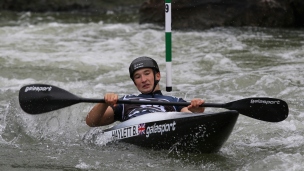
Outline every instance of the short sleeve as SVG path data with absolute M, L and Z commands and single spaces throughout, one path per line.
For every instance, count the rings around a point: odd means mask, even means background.
M 122 104 L 118 104 L 118 105 L 114 107 L 112 106 L 111 106 L 114 112 L 114 120 L 117 121 L 122 121 L 122 115 L 123 117 L 122 111 L 122 107 L 123 109 Z
M 179 113 L 182 109 L 182 108 L 186 107 L 184 106 L 175 106 L 176 109 Z M 186 102 L 184 99 L 180 98 L 179 97 L 177 101 L 180 102 Z
M 115 107 L 111 106 L 114 112 L 114 120 L 117 121 L 122 121 L 123 119 L 123 104 L 117 104 Z M 118 99 L 120 100 L 124 99 L 122 98 L 124 97 L 120 98 Z

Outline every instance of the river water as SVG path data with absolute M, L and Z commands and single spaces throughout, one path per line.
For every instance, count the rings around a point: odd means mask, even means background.
M 91 128 L 85 124 L 85 116 L 94 104 L 82 103 L 56 111 L 38 115 L 29 115 L 22 111 L 18 102 L 18 90 L 26 84 L 41 83 L 55 85 L 82 97 L 93 98 L 102 98 L 106 92 L 115 92 L 121 95 L 128 93 L 138 93 L 128 75 L 128 65 L 135 57 L 146 55 L 155 58 L 160 65 L 162 77 L 161 88 L 165 89 L 165 51 L 164 28 L 152 25 L 138 25 L 135 18 L 121 22 L 116 22 L 114 13 L 101 17 L 87 15 L 45 14 L 19 13 L 17 14 L 7 14 L 1 19 L 0 34 L 0 170 L 22 171 L 27 170 L 44 171 L 57 170 L 234 170 L 260 171 L 265 170 L 281 171 L 290 170 L 296 171 L 304 169 L 304 50 L 304 30 L 255 28 L 250 27 L 238 28 L 217 28 L 200 31 L 173 31 L 172 36 L 173 65 L 172 72 L 173 91 L 166 94 L 182 97 L 187 100 L 196 97 L 204 98 L 207 102 L 223 103 L 250 97 L 269 97 L 282 99 L 288 103 L 290 112 L 287 120 L 277 123 L 269 123 L 240 115 L 231 135 L 218 153 L 208 154 L 183 153 L 167 151 L 154 151 L 123 143 L 106 144 L 99 132 L 109 127 Z M 222 109 L 207 108 L 206 111 L 217 111 Z

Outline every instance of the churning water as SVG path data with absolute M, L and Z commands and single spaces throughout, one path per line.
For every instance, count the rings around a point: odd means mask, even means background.
M 138 93 L 128 75 L 128 64 L 136 57 L 145 55 L 155 58 L 160 65 L 162 77 L 161 88 L 165 89 L 165 47 L 164 28 L 152 25 L 140 25 L 135 22 L 116 23 L 94 18 L 90 21 L 90 16 L 70 15 L 60 18 L 61 14 L 52 15 L 42 14 L 21 13 L 14 17 L 1 19 L 0 35 L 0 170 L 158 170 L 272 170 L 279 171 L 304 169 L 304 40 L 304 30 L 271 29 L 261 28 L 217 28 L 200 31 L 172 31 L 173 67 L 173 92 L 167 93 L 188 100 L 194 97 L 200 97 L 208 102 L 223 103 L 250 97 L 270 97 L 285 100 L 289 105 L 290 112 L 287 120 L 277 123 L 268 123 L 240 115 L 232 134 L 219 152 L 214 154 L 189 154 L 166 151 L 154 151 L 123 143 L 107 144 L 98 133 L 109 126 L 90 129 L 85 123 L 86 114 L 94 104 L 79 104 L 59 110 L 39 115 L 29 115 L 22 111 L 18 102 L 18 90 L 26 84 L 41 83 L 55 85 L 82 97 L 95 98 L 102 98 L 106 92 L 115 92 L 121 95 L 129 93 Z M 220 109 L 207 108 L 206 111 L 215 111 Z

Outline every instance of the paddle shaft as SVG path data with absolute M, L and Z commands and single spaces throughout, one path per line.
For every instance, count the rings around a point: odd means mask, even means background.
M 83 102 L 92 103 L 105 103 L 105 99 L 99 99 L 83 98 L 75 95 L 67 91 L 62 89 L 55 86 L 42 84 L 33 84 L 22 87 L 19 92 L 19 102 L 22 109 L 26 112 L 30 114 L 39 114 L 52 111 Z M 289 110 L 286 102 L 282 100 L 273 98 L 261 97 L 253 97 L 222 104 L 216 103 L 205 103 L 200 106 L 203 107 L 208 107 L 223 108 L 231 110 L 235 110 L 242 114 L 255 119 L 271 122 L 278 122 L 283 120 L 287 118 Z M 126 100 L 118 99 L 117 103 L 128 104 L 156 105 L 171 106 L 188 106 L 191 104 L 188 102 L 179 102 L 157 101 L 149 101 L 144 99 L 136 100 Z
M 141 101 L 127 100 L 118 100 L 117 103 L 124 104 L 138 104 L 155 105 L 162 105 L 179 106 L 188 106 L 192 103 L 188 102 L 176 102 L 158 101 L 147 101 L 139 100 Z M 78 101 L 80 102 L 95 103 L 105 103 L 105 100 L 103 99 L 96 99 L 82 98 Z M 199 106 L 202 107 L 212 107 L 225 108 L 225 104 L 209 103 L 205 103 Z

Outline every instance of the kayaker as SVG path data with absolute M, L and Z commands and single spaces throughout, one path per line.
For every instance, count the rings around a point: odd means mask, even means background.
M 86 120 L 87 125 L 92 127 L 108 125 L 116 121 L 123 121 L 144 114 L 156 112 L 183 112 L 204 113 L 204 107 L 199 107 L 199 105 L 203 104 L 204 100 L 197 98 L 192 99 L 190 105 L 186 107 L 180 106 L 172 106 L 152 105 L 130 104 L 117 104 L 118 96 L 116 93 L 106 93 L 104 97 L 106 103 L 99 103 L 95 105 L 87 115 Z M 142 94 L 136 95 L 126 95 L 119 99 L 128 100 L 162 101 L 177 102 L 186 102 L 184 99 L 171 96 L 167 96 L 162 94 L 159 83 L 161 76 L 159 68 L 157 62 L 153 59 L 149 57 L 139 57 L 132 61 L 130 65 L 129 70 L 130 77 L 134 83 L 137 88 Z

